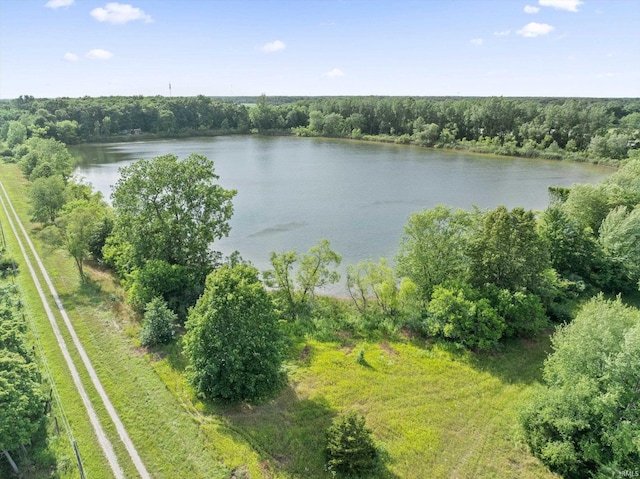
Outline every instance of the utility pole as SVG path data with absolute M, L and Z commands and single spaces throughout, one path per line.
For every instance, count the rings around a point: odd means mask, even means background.
M 171 91 L 171 83 L 169 83 L 169 97 L 170 97 L 172 96 Z

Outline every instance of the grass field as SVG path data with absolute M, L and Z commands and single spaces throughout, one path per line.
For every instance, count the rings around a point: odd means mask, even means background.
M 339 341 L 321 341 L 293 335 L 286 366 L 290 383 L 276 398 L 258 405 L 223 406 L 198 402 L 183 378 L 184 363 L 179 343 L 153 352 L 140 347 L 136 338 L 140 325 L 124 303 L 121 289 L 108 272 L 89 266 L 90 281 L 82 287 L 73 261 L 60 251 L 52 252 L 40 244 L 40 252 L 106 389 L 153 477 L 207 478 L 228 477 L 235 468 L 237 478 L 243 470 L 253 478 L 328 478 L 323 459 L 324 432 L 336 415 L 352 408 L 364 414 L 375 438 L 385 452 L 387 470 L 376 477 L 398 478 L 451 477 L 543 478 L 552 476 L 523 446 L 517 421 L 518 409 L 538 388 L 542 363 L 549 349 L 549 340 L 511 342 L 499 353 L 476 355 L 413 339 L 368 341 L 344 335 Z M 66 411 L 82 449 L 91 477 L 108 477 L 107 465 L 98 451 L 82 407 L 65 381 L 65 368 L 53 342 L 36 295 L 25 273 L 19 274 L 30 313 L 34 318 Z M 0 164 L 0 175 L 28 228 L 28 205 L 16 165 Z M 355 361 L 359 350 L 364 350 L 365 366 Z M 128 477 L 136 477 L 132 466 L 126 466 Z M 111 440 L 118 444 L 117 436 L 110 425 Z M 118 445 L 121 462 L 125 463 L 126 455 Z M 18 250 L 10 243 L 13 257 L 18 257 Z M 102 420 L 107 425 L 106 413 L 100 410 Z M 71 469 L 67 477 L 76 477 Z

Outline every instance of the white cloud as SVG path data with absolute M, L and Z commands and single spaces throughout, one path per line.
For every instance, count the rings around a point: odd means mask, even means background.
M 87 59 L 98 60 L 107 60 L 111 59 L 114 55 L 110 52 L 102 49 L 93 49 L 86 54 Z
M 92 17 L 101 22 L 106 22 L 114 24 L 123 24 L 131 21 L 140 20 L 149 23 L 153 21 L 150 15 L 146 14 L 143 10 L 128 4 L 122 4 L 113 2 L 106 4 L 105 8 L 95 8 L 90 13 Z
M 74 4 L 74 0 L 49 0 L 45 5 L 45 7 L 55 9 L 62 7 L 67 7 L 73 4 Z
M 324 73 L 322 75 L 332 79 L 341 77 L 345 75 L 344 72 L 337 68 L 333 68 L 332 70 Z
M 540 6 L 550 7 L 561 10 L 565 10 L 573 12 L 578 12 L 578 7 L 584 3 L 582 0 L 539 0 L 538 2 Z
M 260 47 L 260 50 L 267 53 L 271 53 L 286 49 L 286 44 L 283 42 L 279 40 L 274 40 L 276 41 L 270 42 L 265 44 Z
M 67 52 L 64 56 L 63 59 L 69 62 L 75 62 L 79 61 L 79 58 L 77 54 Z
M 483 43 L 483 39 L 481 38 L 471 39 L 470 43 L 475 46 L 481 46 Z
M 524 12 L 528 14 L 535 14 L 539 12 L 540 8 L 535 6 L 526 5 L 524 8 Z
M 518 34 L 522 36 L 531 38 L 543 35 L 549 34 L 555 28 L 548 24 L 532 22 L 523 27 L 523 28 L 517 31 Z
M 512 30 L 505 30 L 503 31 L 497 31 L 493 33 L 495 37 L 496 36 L 506 36 L 510 35 L 511 31 Z

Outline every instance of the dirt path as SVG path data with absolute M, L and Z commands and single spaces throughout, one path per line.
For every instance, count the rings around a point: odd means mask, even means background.
M 102 400 L 105 407 L 140 476 L 144 479 L 151 478 L 117 413 L 106 393 L 86 352 L 83 347 L 63 306 L 47 272 L 38 254 L 14 208 L 1 181 L 0 188 L 4 196 L 0 196 L 0 201 L 8 219 L 11 228 L 15 236 L 54 332 L 59 346 L 71 373 L 72 378 L 85 406 L 101 447 L 107 459 L 115 477 L 124 479 L 124 473 L 118 462 L 111 442 L 106 435 L 88 395 L 84 387 L 65 341 L 61 333 L 56 319 L 45 295 L 43 288 L 16 228 L 16 223 L 29 247 L 53 298 L 92 382 Z M 8 207 L 13 214 L 13 220 L 9 212 Z

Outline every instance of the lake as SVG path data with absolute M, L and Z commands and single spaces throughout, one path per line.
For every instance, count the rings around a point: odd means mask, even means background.
M 410 213 L 441 204 L 463 208 L 476 205 L 482 209 L 494 208 L 501 204 L 510 208 L 522 206 L 528 209 L 544 209 L 548 204 L 547 186 L 569 186 L 575 183 L 596 183 L 611 174 L 612 169 L 588 164 L 479 155 L 406 146 L 352 141 L 289 137 L 230 136 L 224 137 L 81 145 L 69 148 L 78 161 L 75 173 L 83 177 L 108 198 L 119 176 L 118 169 L 137 160 L 171 153 L 183 158 L 195 152 L 213 159 L 222 187 L 236 189 L 231 235 L 214 246 L 226 255 L 235 250 L 262 270 L 267 268 L 270 251 L 307 250 L 321 238 L 329 239 L 334 250 L 343 256 L 343 264 L 354 264 L 365 259 L 394 258 L 404 226 Z

